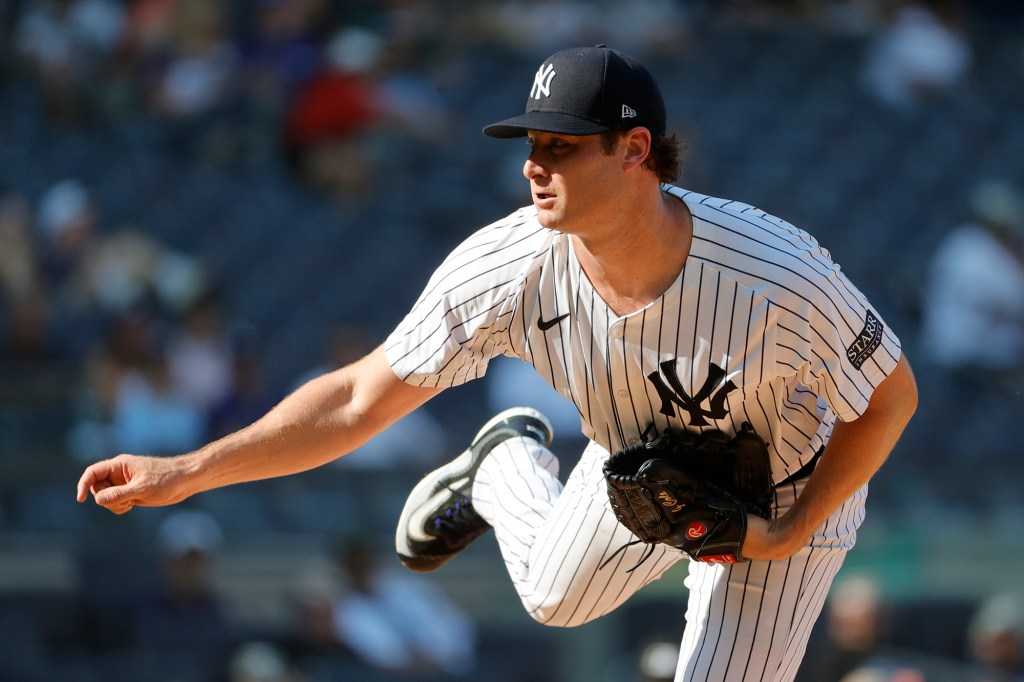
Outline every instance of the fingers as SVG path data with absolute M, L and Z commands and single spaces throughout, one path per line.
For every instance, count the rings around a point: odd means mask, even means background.
M 172 460 L 167 458 L 123 454 L 114 458 L 90 465 L 83 473 L 78 483 L 77 500 L 82 503 L 91 495 L 96 503 L 116 514 L 123 514 L 138 506 L 162 506 L 179 502 L 187 496 L 175 484 L 180 477 Z
M 135 506 L 131 503 L 122 504 L 106 506 L 108 510 L 117 515 L 122 515 L 132 510 Z
M 788 531 L 789 527 L 782 522 L 783 517 L 769 521 L 763 519 L 755 515 L 748 515 L 748 524 L 746 536 L 742 548 L 743 557 L 750 559 L 779 560 L 787 559 L 798 552 L 805 543 Z
M 102 481 L 92 488 L 93 497 L 96 503 L 109 509 L 113 510 L 114 507 L 122 507 L 131 504 L 133 500 L 134 491 L 129 483 L 116 485 L 106 481 Z
M 106 460 L 91 465 L 85 470 L 79 480 L 77 488 L 77 501 L 82 502 L 86 501 L 90 492 L 108 487 L 113 484 L 110 480 L 115 467 L 113 460 Z
M 127 457 L 123 455 L 116 458 L 99 462 L 89 466 L 83 473 L 79 481 L 77 491 L 77 501 L 82 502 L 88 499 L 90 492 L 97 504 L 116 514 L 123 514 L 129 511 L 137 504 L 135 487 L 127 471 L 128 466 Z

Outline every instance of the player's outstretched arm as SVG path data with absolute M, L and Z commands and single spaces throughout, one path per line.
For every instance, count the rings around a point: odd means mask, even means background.
M 359 361 L 306 383 L 252 425 L 192 452 L 174 457 L 154 457 L 123 454 L 89 466 L 78 481 L 77 501 L 84 502 L 91 492 L 97 503 L 115 513 L 124 513 L 136 506 L 159 506 L 173 504 L 199 492 L 237 483 L 283 476 L 315 468 L 350 452 L 438 393 L 441 389 L 415 387 L 401 381 L 390 368 L 380 347 Z
M 784 559 L 796 553 L 835 510 L 873 476 L 889 455 L 917 407 L 917 388 L 909 363 L 904 355 L 895 369 L 875 390 L 866 411 L 852 422 L 837 422 L 830 440 L 806 486 L 791 509 L 776 520 L 768 522 L 753 516 L 747 516 L 750 523 L 743 549 L 744 556 L 751 559 Z

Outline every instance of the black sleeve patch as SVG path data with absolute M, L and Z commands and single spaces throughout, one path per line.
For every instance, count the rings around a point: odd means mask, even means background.
M 873 353 L 881 343 L 884 329 L 883 323 L 869 310 L 866 314 L 865 326 L 856 339 L 847 350 L 847 358 L 856 369 L 860 369 L 863 364 Z

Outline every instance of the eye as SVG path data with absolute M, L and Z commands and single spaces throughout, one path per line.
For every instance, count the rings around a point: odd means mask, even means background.
M 559 154 L 564 154 L 569 152 L 576 146 L 573 142 L 569 140 L 558 138 L 553 138 L 549 141 L 548 145 L 552 152 Z

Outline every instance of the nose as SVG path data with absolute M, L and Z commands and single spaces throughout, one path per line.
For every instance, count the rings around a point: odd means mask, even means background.
M 527 180 L 531 180 L 537 177 L 546 176 L 547 172 L 543 166 L 537 162 L 533 153 L 531 153 L 526 160 L 524 164 L 523 173 Z

